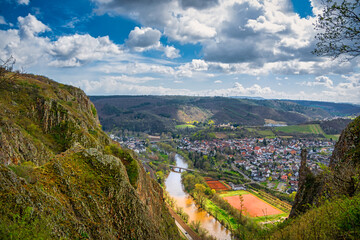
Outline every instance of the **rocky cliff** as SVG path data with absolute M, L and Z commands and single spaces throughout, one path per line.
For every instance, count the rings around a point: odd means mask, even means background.
M 147 175 L 131 152 L 127 152 L 111 141 L 101 129 L 95 108 L 86 95 L 80 89 L 60 84 L 41 76 L 19 74 L 4 80 L 0 88 L 0 159 L 0 238 L 27 239 L 49 239 L 53 238 L 88 239 L 179 239 L 177 227 L 164 205 L 161 187 Z M 8 76 L 14 74 L 9 72 Z
M 344 129 L 338 141 L 335 146 L 333 153 L 330 159 L 329 167 L 324 167 L 320 173 L 316 174 L 312 173 L 306 165 L 306 153 L 303 149 L 299 180 L 299 190 L 297 194 L 290 214 L 290 218 L 293 218 L 305 212 L 314 206 L 319 206 L 325 201 L 339 197 L 353 197 L 359 192 L 360 188 L 360 115 Z

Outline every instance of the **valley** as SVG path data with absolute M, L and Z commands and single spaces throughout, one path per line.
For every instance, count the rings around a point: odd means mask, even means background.
M 257 239 L 261 238 L 280 239 L 279 231 L 292 238 L 300 239 L 292 229 L 303 229 L 311 236 L 316 236 L 317 231 L 311 231 L 303 218 L 319 217 L 328 228 L 318 227 L 324 234 L 334 236 L 353 236 L 357 234 L 356 221 L 347 222 L 341 213 L 343 207 L 350 209 L 346 214 L 352 218 L 357 218 L 358 176 L 358 147 L 359 117 L 354 118 L 356 111 L 346 116 L 320 119 L 308 116 L 306 121 L 290 124 L 292 120 L 268 118 L 248 112 L 247 116 L 257 116 L 259 122 L 250 124 L 242 122 L 220 122 L 215 113 L 223 115 L 228 113 L 191 106 L 181 106 L 180 119 L 173 118 L 171 125 L 154 125 L 157 130 L 123 129 L 116 125 L 106 133 L 101 128 L 105 118 L 101 109 L 97 109 L 80 89 L 57 83 L 45 77 L 23 73 L 12 78 L 5 78 L 1 91 L 0 103 L 3 109 L 0 122 L 0 157 L 1 217 L 0 236 L 28 236 L 32 238 L 64 238 L 95 239 L 99 238 L 144 239 L 171 239 L 188 238 L 190 231 L 194 239 Z M 151 109 L 152 104 L 136 104 L 126 122 L 133 124 L 138 120 L 145 121 L 147 114 L 157 118 L 155 113 L 143 113 L 133 110 L 139 107 Z M 335 224 L 344 224 L 351 232 L 340 229 L 334 232 L 327 232 Z M 326 193 L 331 195 L 330 202 L 321 202 Z M 197 101 L 208 104 L 209 100 L 197 98 Z M 173 110 L 179 101 L 175 96 Z M 193 102 L 193 98 L 183 97 L 187 101 Z M 337 208 L 331 201 L 335 202 L 342 208 Z M 220 99 L 223 105 L 227 99 Z M 41 225 L 38 232 L 33 230 Z M 24 223 L 28 228 L 21 228 Z
M 182 122 L 178 120 L 172 129 L 166 128 L 160 133 L 149 134 L 145 132 L 118 130 L 117 126 L 109 133 L 112 139 L 119 142 L 123 147 L 128 148 L 137 153 L 145 168 L 170 194 L 168 202 L 179 215 L 204 239 L 215 237 L 219 239 L 230 239 L 230 236 L 220 238 L 215 227 L 206 225 L 216 220 L 208 220 L 204 222 L 192 214 L 196 213 L 204 216 L 203 210 L 212 216 L 226 229 L 231 232 L 233 237 L 240 238 L 241 232 L 245 231 L 247 235 L 257 238 L 261 236 L 263 229 L 271 229 L 276 225 L 280 224 L 288 217 L 299 186 L 301 161 L 300 154 L 302 149 L 307 149 L 307 163 L 309 170 L 315 174 L 320 173 L 325 166 L 329 166 L 329 160 L 341 131 L 341 123 L 351 121 L 351 116 L 341 118 L 337 117 L 325 120 L 315 120 L 295 125 L 289 125 L 283 122 L 265 120 L 265 124 L 261 126 L 241 126 L 235 123 L 217 123 L 211 119 L 202 119 L 203 122 L 194 121 Z M 168 185 L 174 186 L 169 179 L 176 173 L 179 178 L 180 174 L 172 171 L 180 171 L 183 184 L 189 199 L 185 200 L 176 195 L 178 187 L 174 189 Z M 188 167 L 197 171 L 195 172 L 175 168 L 179 158 L 183 159 Z M 244 226 L 249 225 L 258 226 L 245 230 Z M 333 126 L 338 126 L 337 131 Z

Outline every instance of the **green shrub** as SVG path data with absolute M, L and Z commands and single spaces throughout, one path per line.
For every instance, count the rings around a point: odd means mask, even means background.
M 49 221 L 34 214 L 32 207 L 26 207 L 22 214 L 17 214 L 11 213 L 7 219 L 4 215 L 0 218 L 0 239 L 27 240 L 37 239 L 40 240 L 51 239 L 51 229 L 48 225 Z
M 66 150 L 71 147 L 73 141 L 72 137 L 72 133 L 75 132 L 76 128 L 75 128 L 74 124 L 68 121 L 62 121 L 61 123 L 51 129 L 51 134 L 59 147 L 59 151 L 62 152 Z
M 91 105 L 91 110 L 94 117 L 98 116 L 97 115 L 97 111 L 94 105 Z
M 125 166 L 128 176 L 130 182 L 133 187 L 136 188 L 136 184 L 139 177 L 139 167 L 138 163 L 130 154 L 130 153 L 125 151 L 116 145 L 114 144 L 108 145 L 110 146 L 105 147 L 105 153 L 111 154 L 120 159 Z
M 341 198 L 326 201 L 321 207 L 315 207 L 292 221 L 288 222 L 282 227 L 276 230 L 271 239 L 347 239 L 357 239 L 360 235 L 360 196 L 359 194 L 351 198 L 345 196 Z
M 9 167 L 14 173 L 20 177 L 24 178 L 28 183 L 33 184 L 37 182 L 37 178 L 35 174 L 34 173 L 34 167 L 35 167 L 34 163 L 30 162 L 25 162 L 20 165 L 9 165 Z

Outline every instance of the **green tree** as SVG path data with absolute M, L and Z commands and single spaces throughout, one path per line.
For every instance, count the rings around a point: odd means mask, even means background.
M 242 222 L 243 211 L 244 207 L 244 199 L 242 195 L 239 195 L 240 209 L 240 221 Z
M 324 0 L 324 6 L 323 13 L 318 16 L 318 19 L 314 28 L 320 32 L 315 36 L 318 41 L 316 48 L 313 52 L 314 53 L 321 56 L 330 56 L 334 58 L 344 55 L 348 58 L 358 57 L 360 53 L 360 0 L 344 0 L 340 3 L 335 0 Z
M 294 200 L 297 192 L 295 191 L 293 192 L 288 196 L 292 199 L 293 200 Z
M 200 206 L 203 207 L 204 204 L 206 199 L 205 195 L 206 187 L 202 184 L 198 183 L 200 184 L 195 184 L 195 188 L 194 190 L 196 194 L 196 197 Z
M 158 183 L 162 184 L 164 180 L 164 173 L 160 170 L 161 171 L 157 171 L 156 174 L 157 179 Z

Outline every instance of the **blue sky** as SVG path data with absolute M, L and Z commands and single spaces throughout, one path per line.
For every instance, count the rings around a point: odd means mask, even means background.
M 47 1 L 43 0 L 0 0 L 0 57 L 3 61 L 12 55 L 17 59 L 16 67 L 30 73 L 45 75 L 59 82 L 80 87 L 89 95 L 99 95 L 120 94 L 220 96 L 244 96 L 286 99 L 298 99 L 360 103 L 360 86 L 359 59 L 348 62 L 311 55 L 316 43 L 313 25 L 322 9 L 320 0 L 267 0 L 263 1 L 249 0 L 80 0 Z

